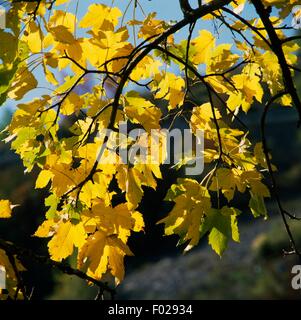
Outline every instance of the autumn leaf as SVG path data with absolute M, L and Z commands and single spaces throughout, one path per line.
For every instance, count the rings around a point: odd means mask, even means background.
M 101 231 L 97 231 L 97 232 L 89 237 L 83 247 L 81 248 L 78 259 L 78 264 L 81 269 L 87 260 L 88 269 L 87 274 L 99 280 L 109 269 L 116 280 L 116 284 L 118 284 L 123 280 L 124 276 L 124 271 L 123 260 L 126 255 L 133 255 L 128 246 L 123 243 L 120 239 L 113 235 L 108 236 L 107 234 Z
M 86 233 L 83 225 L 84 224 L 80 223 L 73 225 L 70 221 L 64 222 L 63 221 L 59 223 L 55 234 L 49 242 L 48 245 L 50 255 L 53 260 L 57 261 L 61 261 L 69 256 L 73 253 L 74 247 L 80 248 L 84 245 L 86 237 Z
M 0 200 L 0 218 L 10 218 L 12 214 L 12 207 L 13 207 L 9 201 L 7 200 Z
M 35 186 L 38 190 L 38 188 L 42 188 L 46 187 L 49 182 L 54 175 L 51 171 L 47 170 L 42 170 L 39 175 L 36 181 L 36 186 Z
M 198 244 L 200 237 L 199 229 L 202 222 L 211 207 L 211 201 L 209 193 L 207 189 L 196 182 L 198 181 L 187 179 L 178 179 L 178 185 L 174 185 L 167 196 L 167 201 L 174 201 L 175 205 L 173 209 L 166 218 L 162 219 L 158 223 L 165 223 L 165 235 L 178 234 L 181 238 L 181 244 L 189 240 L 189 243 L 185 250 L 189 250 Z
M 162 114 L 159 108 L 157 108 L 154 104 L 139 96 L 139 94 L 131 92 L 126 95 L 125 100 L 126 98 L 125 113 L 133 123 L 141 124 L 148 132 L 152 129 L 156 129 L 160 128 L 159 122 Z
M 115 27 L 117 26 L 118 20 L 122 15 L 122 12 L 117 8 L 111 8 L 102 4 L 92 4 L 89 8 L 88 12 L 83 18 L 80 23 L 80 27 L 85 28 L 92 27 L 93 32 L 96 32 L 100 30 L 111 30 Z

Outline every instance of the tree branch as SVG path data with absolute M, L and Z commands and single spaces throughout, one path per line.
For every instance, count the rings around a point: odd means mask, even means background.
M 193 10 L 194 11 L 191 7 L 189 3 L 189 0 L 179 0 L 181 9 L 185 17 L 186 16 L 193 14 Z
M 77 269 L 75 269 L 65 263 L 58 262 L 54 261 L 47 257 L 38 255 L 29 249 L 20 247 L 10 242 L 0 239 L 0 248 L 4 250 L 7 253 L 8 257 L 12 256 L 16 256 L 20 261 L 24 261 L 25 258 L 27 258 L 38 263 L 50 266 L 57 269 L 65 274 L 77 276 L 77 277 L 92 283 L 98 287 L 100 292 L 108 292 L 111 296 L 113 301 L 115 294 L 115 290 L 108 285 L 108 284 L 98 280 L 89 276 L 85 273 Z
M 277 203 L 285 228 L 290 240 L 292 248 L 292 251 L 288 252 L 284 251 L 285 254 L 296 254 L 301 260 L 301 253 L 297 247 L 297 245 L 289 225 L 287 220 L 287 216 L 292 217 L 294 216 L 290 214 L 283 208 L 278 191 L 276 180 L 273 170 L 272 164 L 270 159 L 267 141 L 266 134 L 266 120 L 270 107 L 276 100 L 280 98 L 288 92 L 284 91 L 277 94 L 271 98 L 265 106 L 261 119 L 261 130 L 263 149 L 268 169 L 269 174 L 271 179 L 271 190 L 274 197 Z
M 293 80 L 292 75 L 285 56 L 282 46 L 282 42 L 279 38 L 270 19 L 270 12 L 269 8 L 265 8 L 261 0 L 251 0 L 251 1 L 255 8 L 264 25 L 267 32 L 270 38 L 271 48 L 277 57 L 279 64 L 281 68 L 283 77 L 283 81 L 285 89 L 290 95 L 299 115 L 298 128 L 301 124 L 301 102 L 295 86 Z
M 196 21 L 204 16 L 222 8 L 226 5 L 232 2 L 234 0 L 214 0 L 209 3 L 201 6 L 201 7 L 193 11 L 193 14 L 185 17 L 162 34 L 158 35 L 158 37 L 150 43 L 144 47 L 139 48 L 142 52 L 135 57 L 130 60 L 120 77 L 119 83 L 117 87 L 112 105 L 112 111 L 109 122 L 108 127 L 109 130 L 114 130 L 114 126 L 120 101 L 121 96 L 124 88 L 126 84 L 129 80 L 132 72 L 143 59 L 151 52 L 155 49 L 162 43 L 163 43 L 172 35 L 183 28 L 196 22 Z M 93 179 L 94 174 L 97 170 L 99 155 L 92 168 L 89 173 L 83 181 L 76 186 L 70 191 L 62 197 L 62 201 L 66 195 L 68 195 L 78 189 L 82 188 L 84 184 Z M 106 136 L 103 143 L 104 145 L 108 142 L 108 137 Z

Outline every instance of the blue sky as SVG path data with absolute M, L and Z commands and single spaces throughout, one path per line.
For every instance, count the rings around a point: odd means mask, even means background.
M 139 2 L 143 8 L 144 12 L 148 14 L 152 12 L 157 12 L 157 18 L 162 19 L 169 21 L 181 20 L 183 17 L 178 0 L 139 0 Z M 90 4 L 95 3 L 102 3 L 111 6 L 111 5 L 119 7 L 123 13 L 131 0 L 73 0 L 70 4 L 61 6 L 60 9 L 66 9 L 72 12 L 76 12 L 77 3 L 78 3 L 77 14 L 79 21 L 87 11 Z M 197 24 L 195 31 L 196 35 L 200 29 L 206 29 L 215 34 L 218 43 L 233 43 L 232 35 L 230 31 L 224 28 L 220 28 L 217 33 L 216 25 L 209 21 L 202 21 Z M 255 12 L 251 6 L 247 5 L 242 14 L 245 18 L 251 18 L 255 16 Z M 133 15 L 133 6 L 134 0 L 133 0 L 126 14 L 125 21 L 132 19 Z M 187 29 L 182 29 L 176 36 L 176 40 L 179 40 L 187 38 Z M 40 94 L 40 90 L 34 90 L 26 96 L 25 100 L 27 101 Z M 143 19 L 144 16 L 139 8 L 137 8 L 136 15 L 136 19 Z M 41 70 L 39 73 L 35 74 L 39 81 L 43 80 Z M 197 0 L 190 0 L 191 5 L 197 7 Z M 8 102 L 9 108 L 14 106 L 15 102 Z M 0 117 L 3 110 L 3 106 L 0 110 Z M 286 24 L 290 24 L 289 20 Z
M 148 14 L 152 12 L 156 12 L 159 19 L 170 21 L 181 20 L 183 17 L 178 0 L 138 0 L 145 13 Z M 104 3 L 102 4 L 117 6 L 124 12 L 130 1 L 131 0 L 84 0 L 79 0 L 78 15 L 79 19 L 84 15 L 86 11 L 88 6 L 93 3 Z M 214 25 L 210 22 L 202 22 L 199 26 L 199 28 L 205 28 L 213 32 L 214 32 Z M 222 39 L 219 39 L 220 42 L 227 42 L 231 41 L 231 32 L 223 32 Z M 134 0 L 133 0 L 127 12 L 125 21 L 131 19 L 133 15 L 133 8 Z M 136 13 L 136 17 L 139 21 L 139 19 L 143 19 L 143 15 L 141 11 L 138 6 Z M 187 29 L 177 34 L 176 39 L 184 39 Z M 197 0 L 190 0 L 190 2 L 193 7 L 197 7 Z M 249 12 L 249 16 L 255 13 L 251 10 L 245 10 Z M 76 0 L 73 5 L 75 7 Z

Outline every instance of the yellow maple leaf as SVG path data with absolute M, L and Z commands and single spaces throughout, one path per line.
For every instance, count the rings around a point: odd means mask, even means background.
M 61 261 L 69 256 L 73 253 L 74 247 L 80 248 L 85 244 L 86 234 L 83 223 L 79 222 L 78 224 L 73 224 L 69 221 L 63 222 L 62 220 L 59 224 L 57 229 L 54 235 L 48 244 L 49 254 L 50 252 L 51 258 L 55 261 Z
M 232 67 L 237 61 L 240 57 L 239 55 L 231 53 L 231 49 L 232 45 L 230 44 L 220 44 L 211 51 L 207 58 L 206 62 L 207 66 L 206 69 L 206 73 L 209 74 L 220 73 Z
M 131 79 L 135 81 L 140 81 L 144 79 L 148 79 L 159 73 L 159 68 L 162 64 L 159 59 L 155 59 L 151 56 L 148 55 L 142 59 L 136 67 L 132 72 L 131 75 Z
M 143 175 L 137 169 L 133 168 L 128 168 L 124 166 L 120 166 L 116 175 L 116 176 L 118 183 L 119 188 L 124 192 L 126 192 L 126 198 L 129 210 L 133 210 L 137 208 L 138 205 L 141 201 L 143 194 L 142 183 L 144 179 Z
M 200 106 L 193 108 L 192 114 L 190 122 L 191 122 L 191 127 L 194 133 L 198 129 L 210 129 L 210 121 L 214 120 L 214 115 L 215 114 L 216 119 L 220 119 L 221 115 L 217 108 L 214 108 L 214 112 L 213 114 L 211 103 L 205 103 Z
M 53 27 L 49 29 L 49 30 L 53 36 L 54 40 L 63 43 L 68 44 L 72 44 L 76 41 L 73 35 L 69 30 L 68 28 L 62 25 L 54 27 Z
M 36 183 L 35 188 L 37 189 L 46 187 L 49 182 L 53 177 L 54 175 L 51 171 L 47 170 L 42 170 L 39 175 L 36 181 Z
M 48 219 L 50 220 L 46 220 L 42 223 L 34 234 L 34 236 L 42 238 L 47 238 L 52 236 L 55 232 L 55 228 L 56 224 L 54 220 L 52 219 Z
M 8 95 L 10 99 L 19 100 L 23 98 L 25 94 L 26 94 L 31 90 L 36 88 L 38 83 L 32 72 L 30 72 L 26 66 L 24 66 L 19 69 L 15 77 L 11 87 L 8 93 Z
M 159 166 L 159 164 L 145 164 L 137 163 L 133 168 L 123 165 L 118 166 L 117 171 L 116 177 L 118 184 L 119 188 L 124 192 L 126 192 L 126 198 L 129 211 L 130 210 L 135 210 L 138 206 L 141 201 L 144 192 L 143 191 L 142 186 L 147 186 L 156 189 L 157 185 L 156 181 L 154 177 L 158 178 L 158 179 L 162 178 Z
M 197 181 L 190 179 L 178 179 L 178 184 L 172 186 L 166 198 L 166 200 L 175 202 L 175 206 L 165 219 L 164 218 L 157 223 L 165 223 L 165 235 L 178 234 L 181 238 L 181 243 L 189 241 L 189 243 L 185 250 L 189 250 L 193 247 L 198 244 L 200 237 L 200 233 L 199 231 L 202 220 L 211 207 L 211 201 L 209 193 L 207 189 L 199 184 Z
M 43 45 L 42 47 L 43 41 L 43 36 L 42 32 L 40 28 L 34 21 L 30 21 L 25 32 L 25 34 L 22 38 L 22 40 L 26 42 L 29 48 L 32 53 L 39 53 L 43 51 Z
M 61 110 L 62 114 L 66 115 L 70 115 L 74 113 L 78 113 L 81 107 L 83 107 L 84 103 L 83 99 L 77 94 L 73 92 L 71 92 L 64 101 L 61 106 Z
M 77 20 L 75 15 L 69 12 L 67 12 L 64 10 L 55 10 L 51 16 L 48 23 L 48 27 L 51 28 L 58 26 L 63 26 L 69 29 L 69 30 L 72 34 L 75 30 L 76 22 Z
M 226 168 L 218 168 L 215 175 L 213 178 L 209 189 L 212 191 L 216 191 L 221 190 L 223 194 L 229 202 L 233 199 L 236 189 L 243 193 L 245 190 L 246 186 L 241 183 L 239 174 L 242 173 L 238 170 Z
M 87 13 L 82 19 L 78 25 L 83 28 L 87 28 L 91 27 L 93 31 L 97 33 L 100 30 L 104 31 L 105 30 L 114 30 L 118 23 L 118 19 L 122 16 L 122 12 L 116 7 L 112 8 L 108 6 L 101 4 L 91 4 Z
M 207 63 L 208 57 L 210 57 L 210 55 L 215 45 L 215 38 L 212 34 L 212 33 L 206 30 L 203 30 L 199 31 L 199 36 L 195 38 L 191 41 L 191 46 L 193 49 L 193 53 L 191 59 L 192 62 L 197 65 Z
M 159 74 L 155 77 L 155 81 L 159 84 L 153 88 L 158 91 L 155 96 L 156 99 L 165 99 L 169 101 L 169 105 L 168 107 L 169 109 L 173 109 L 183 104 L 185 95 L 184 90 L 185 86 L 185 82 L 183 78 L 175 75 L 175 74 L 167 72 L 166 74 L 160 75 Z
M 126 101 L 125 110 L 124 108 L 126 114 L 133 123 L 137 123 L 142 125 L 145 129 L 145 130 L 149 131 L 152 129 L 159 129 L 160 127 L 159 121 L 160 121 L 162 114 L 161 110 L 152 103 L 144 98 L 139 96 L 139 94 L 134 92 L 130 92 L 125 97 Z
M 229 95 L 229 99 L 227 100 L 227 104 L 230 110 L 234 111 L 241 106 L 242 110 L 247 113 L 249 110 L 255 98 L 258 102 L 262 102 L 263 93 L 264 93 L 261 85 L 259 77 L 255 76 L 250 76 L 246 74 L 240 74 L 232 77 L 232 81 L 234 86 L 237 90 L 233 90 Z
M 84 224 L 88 223 L 89 230 L 92 230 L 91 227 L 94 226 L 94 232 L 96 228 L 105 232 L 108 234 L 116 234 L 125 243 L 130 235 L 131 231 L 138 232 L 142 231 L 144 227 L 144 222 L 141 213 L 137 212 L 132 212 L 128 209 L 127 204 L 121 204 L 115 207 L 106 206 L 104 202 L 98 199 L 93 201 L 91 210 L 83 212 L 83 216 Z
M 136 22 L 136 24 L 142 24 L 139 31 L 138 36 L 140 38 L 144 39 L 148 39 L 151 37 L 162 34 L 166 29 L 167 27 L 166 22 L 163 20 L 155 19 L 156 15 L 156 13 L 150 13 L 142 23 L 140 22 Z M 133 25 L 133 20 L 131 24 Z
M 123 280 L 124 276 L 124 263 L 123 265 L 124 256 L 127 255 L 131 256 L 133 254 L 126 244 L 123 243 L 117 236 L 113 235 L 108 236 L 105 232 L 101 231 L 96 231 L 94 234 L 89 236 L 86 242 L 80 250 L 78 257 L 78 267 L 82 269 L 86 263 L 88 266 L 87 274 L 97 279 L 101 279 L 104 274 L 108 271 L 114 276 L 117 285 Z
M 0 200 L 0 218 L 10 218 L 12 214 L 12 210 L 13 206 L 11 205 L 10 201 L 6 200 Z

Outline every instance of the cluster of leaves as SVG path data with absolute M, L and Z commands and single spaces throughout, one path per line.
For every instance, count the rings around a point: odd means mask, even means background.
M 162 179 L 161 166 L 165 159 L 164 154 L 158 161 L 147 164 L 136 153 L 134 164 L 123 164 L 117 149 L 110 148 L 110 142 L 116 140 L 116 132 L 120 121 L 127 121 L 144 128 L 147 134 L 156 129 L 161 141 L 156 147 L 159 153 L 166 143 L 162 128 L 168 119 L 183 118 L 193 132 L 201 128 L 205 135 L 205 174 L 195 179 L 182 178 L 170 188 L 165 200 L 175 202 L 172 211 L 158 223 L 165 223 L 165 235 L 177 234 L 188 250 L 197 245 L 200 239 L 207 234 L 209 243 L 218 255 L 222 255 L 230 238 L 239 243 L 238 215 L 242 213 L 234 205 L 235 194 L 248 194 L 250 210 L 255 217 L 267 217 L 264 201 L 271 193 L 264 183 L 263 171 L 269 169 L 262 143 L 252 144 L 238 117 L 240 111 L 247 113 L 254 103 L 263 104 L 265 90 L 271 96 L 280 95 L 276 102 L 286 106 L 292 106 L 292 96 L 286 92 L 281 65 L 278 56 L 271 48 L 265 23 L 258 17 L 250 19 L 241 18 L 240 13 L 247 1 L 221 1 L 221 7 L 207 14 L 197 13 L 195 20 L 187 18 L 175 25 L 158 19 L 155 14 L 149 14 L 141 21 L 134 18 L 127 21 L 120 9 L 93 3 L 79 22 L 75 14 L 60 6 L 73 1 L 57 0 L 50 3 L 46 1 L 11 3 L 8 29 L 0 31 L 0 40 L 8 45 L 0 47 L 0 99 L 2 104 L 6 99 L 21 100 L 6 131 L 7 136 L 5 140 L 23 161 L 27 174 L 35 168 L 40 169 L 35 188 L 46 188 L 50 191 L 45 203 L 48 208 L 45 220 L 36 232 L 34 236 L 49 238 L 48 247 L 51 259 L 59 263 L 73 254 L 77 255 L 77 268 L 96 279 L 100 279 L 109 271 L 119 284 L 124 278 L 124 256 L 133 254 L 126 243 L 132 233 L 144 231 L 143 215 L 138 211 L 145 187 L 156 189 L 158 179 Z M 264 0 L 263 5 L 275 6 L 279 16 L 270 18 L 271 25 L 280 41 L 286 62 L 292 76 L 297 60 L 296 52 L 299 48 L 295 42 L 287 41 L 283 21 L 300 1 Z M 198 18 L 218 21 L 231 30 L 235 36 L 233 44 L 218 44 L 215 35 L 203 29 L 194 38 L 192 31 Z M 17 280 L 4 250 L 0 250 L 0 265 L 6 266 L 14 288 Z M 32 101 L 24 102 L 24 96 L 30 91 L 47 85 L 49 89 Z M 188 39 L 177 42 L 173 34 L 186 25 L 191 25 Z M 11 204 L 3 199 L 0 204 L 0 218 L 8 218 L 11 214 Z M 134 141 L 126 136 L 118 144 L 145 146 L 145 135 Z M 101 148 L 108 159 L 116 159 L 106 163 L 97 161 Z M 112 129 L 109 139 L 98 133 L 104 129 Z M 131 88 L 145 87 L 148 98 Z M 87 83 L 92 87 L 88 90 L 81 90 Z M 132 27 L 135 31 L 133 36 L 128 35 Z M 203 90 L 200 98 L 197 87 Z M 194 106 L 187 109 L 187 101 Z M 215 208 L 213 198 L 219 204 Z

